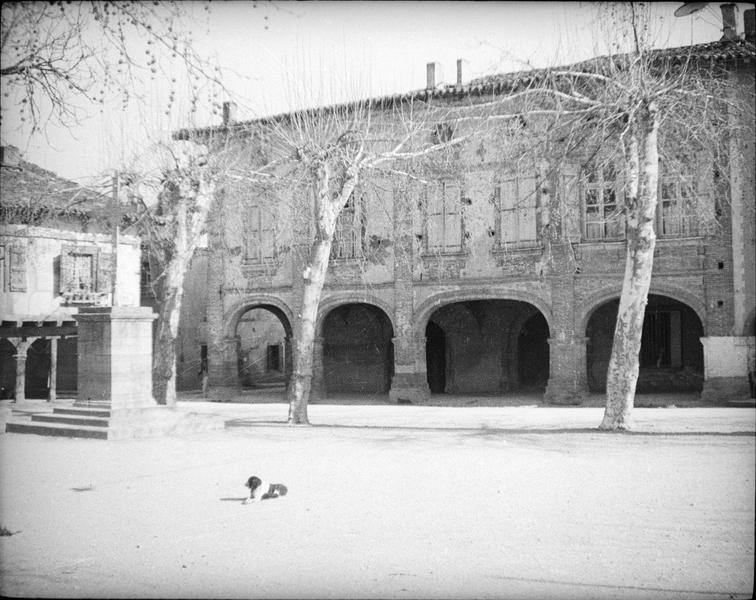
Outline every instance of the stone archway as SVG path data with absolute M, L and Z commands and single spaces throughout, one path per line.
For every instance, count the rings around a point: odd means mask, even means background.
M 468 394 L 498 394 L 536 388 L 542 391 L 548 381 L 549 367 L 549 327 L 545 316 L 535 305 L 523 301 L 508 299 L 477 299 L 445 304 L 435 309 L 429 316 L 425 331 L 426 347 L 426 372 L 431 393 Z M 439 340 L 443 340 L 443 349 L 437 346 Z
M 645 315 L 640 354 L 640 372 L 636 391 L 640 393 L 700 391 L 703 385 L 704 367 L 703 349 L 699 339 L 703 336 L 703 325 L 696 311 L 686 304 L 668 296 L 657 294 L 649 294 Z M 604 302 L 590 311 L 586 325 L 586 363 L 588 388 L 594 392 L 604 392 L 606 385 L 606 375 L 613 339 L 614 328 L 619 304 L 619 297 Z
M 291 325 L 282 313 L 269 305 L 251 306 L 237 317 L 234 333 L 236 344 L 237 370 L 238 383 L 242 387 L 254 388 L 283 386 L 287 385 L 291 372 Z
M 320 351 L 316 353 L 314 369 L 318 369 L 317 354 L 322 356 L 322 373 L 315 379 L 321 379 L 317 383 L 323 386 L 326 393 L 336 393 L 381 394 L 388 393 L 393 373 L 393 328 L 391 320 L 384 310 L 373 304 L 358 302 L 341 304 L 329 310 L 323 317 L 320 324 Z
M 0 400 L 15 398 L 16 380 L 16 348 L 10 341 L 4 338 L 0 338 Z

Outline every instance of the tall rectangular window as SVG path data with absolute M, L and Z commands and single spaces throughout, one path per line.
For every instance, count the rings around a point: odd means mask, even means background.
M 73 287 L 73 291 L 78 292 L 91 292 L 95 291 L 94 287 L 93 268 L 93 254 L 73 253 L 71 256 L 71 282 Z
M 500 180 L 494 191 L 495 202 L 499 212 L 499 245 L 530 246 L 536 244 L 537 240 L 536 210 L 537 206 L 537 181 L 534 174 L 528 174 L 521 171 L 517 173 L 506 176 Z
M 270 210 L 264 207 L 258 206 L 252 206 L 247 209 L 245 217 L 245 229 L 244 233 L 245 243 L 245 257 L 247 262 L 262 262 L 275 256 L 275 239 L 274 218 Z
M 698 192 L 696 183 L 690 176 L 662 174 L 659 184 L 659 201 L 658 205 L 659 217 L 657 230 L 659 235 L 665 237 L 684 237 L 697 235 L 696 200 Z
M 443 253 L 461 252 L 462 248 L 462 225 L 461 202 L 461 189 L 459 183 L 451 181 L 442 181 L 429 190 L 426 198 L 425 229 L 426 250 L 430 252 Z
M 584 236 L 585 240 L 624 239 L 624 219 L 620 212 L 623 197 L 617 172 L 612 162 L 602 165 L 594 165 L 587 168 L 583 183 L 584 210 L 583 214 Z
M 363 213 L 363 197 L 358 195 L 355 201 L 355 193 L 353 193 L 340 213 L 337 219 L 331 252 L 331 259 L 355 259 L 363 256 L 365 231 Z

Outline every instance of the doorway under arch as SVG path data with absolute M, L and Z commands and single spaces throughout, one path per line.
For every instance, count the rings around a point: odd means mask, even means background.
M 337 306 L 325 316 L 322 327 L 323 349 L 323 376 L 326 393 L 385 393 L 389 391 L 393 374 L 393 329 L 390 319 L 383 310 L 371 304 L 363 303 L 350 303 Z
M 0 400 L 14 398 L 15 396 L 16 372 L 16 348 L 11 342 L 4 338 L 0 338 Z
M 449 303 L 438 308 L 431 315 L 426 328 L 426 370 L 431 393 L 468 394 L 484 394 L 544 390 L 549 374 L 549 328 L 545 317 L 536 307 L 524 301 L 498 300 L 471 300 Z
M 649 294 L 645 312 L 640 354 L 640 371 L 636 389 L 637 393 L 701 391 L 703 385 L 704 371 L 703 347 L 700 342 L 703 332 L 701 320 L 693 309 L 684 303 L 663 295 Z M 604 392 L 606 388 L 606 377 L 619 305 L 619 299 L 613 299 L 596 308 L 588 321 L 586 329 L 587 344 L 586 357 L 588 387 L 593 392 Z
M 237 375 L 241 386 L 251 388 L 283 386 L 287 384 L 290 373 L 290 349 L 287 333 L 289 329 L 279 312 L 263 305 L 249 308 L 240 316 L 235 329 L 237 341 Z
M 27 351 L 25 373 L 25 397 L 28 399 L 47 399 L 49 396 L 51 361 L 51 344 L 49 339 L 41 338 L 34 341 L 29 347 Z

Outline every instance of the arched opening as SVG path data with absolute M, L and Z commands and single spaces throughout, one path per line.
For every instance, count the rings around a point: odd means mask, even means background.
M 373 305 L 362 303 L 351 303 L 338 306 L 330 311 L 324 320 L 322 329 L 323 347 L 323 374 L 326 393 L 388 393 L 393 373 L 393 328 L 387 315 L 379 308 Z
M 290 362 L 290 349 L 287 337 L 287 328 L 284 323 L 284 317 L 277 311 L 265 306 L 257 306 L 249 309 L 242 314 L 236 325 L 237 349 L 237 372 L 240 385 L 247 388 L 278 387 L 286 385 L 290 371 L 287 367 Z
M 444 393 L 446 385 L 445 375 L 446 365 L 446 344 L 444 331 L 439 325 L 432 321 L 427 324 L 426 333 L 426 350 L 427 380 L 431 393 Z
M 50 340 L 42 338 L 34 341 L 29 347 L 27 351 L 25 374 L 25 397 L 28 399 L 45 399 L 49 397 L 49 381 L 51 362 L 51 347 Z
M 704 366 L 703 349 L 699 339 L 703 336 L 703 326 L 696 312 L 684 303 L 662 295 L 649 294 L 644 320 L 640 354 L 640 370 L 636 391 L 640 393 L 701 391 L 703 383 Z M 589 319 L 586 330 L 588 340 L 586 354 L 588 387 L 592 392 L 604 392 L 606 388 L 606 376 L 612 347 L 614 330 L 620 299 L 614 299 L 598 307 Z
M 426 328 L 426 363 L 428 382 L 432 393 L 469 394 L 501 393 L 542 390 L 546 385 L 549 374 L 549 331 L 546 319 L 535 306 L 523 301 L 507 300 L 470 300 L 451 303 L 440 307 L 431 315 Z
M 12 343 L 3 337 L 0 341 L 0 400 L 14 398 L 15 396 L 16 370 L 16 357 L 15 359 L 16 349 Z
M 547 321 L 540 312 L 528 318 L 523 325 L 518 337 L 518 368 L 520 388 L 534 391 L 543 392 L 548 382 L 549 372 L 549 347 L 548 340 L 549 334 Z

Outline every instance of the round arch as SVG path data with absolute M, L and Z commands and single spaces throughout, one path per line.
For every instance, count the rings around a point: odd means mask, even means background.
M 472 290 L 457 290 L 435 294 L 421 303 L 415 311 L 415 328 L 414 335 L 419 338 L 424 337 L 428 322 L 435 311 L 445 305 L 460 302 L 480 300 L 508 300 L 524 302 L 533 306 L 545 317 L 550 332 L 552 329 L 552 317 L 550 305 L 540 297 L 517 290 L 509 290 L 500 292 L 483 290 L 476 291 Z
M 269 310 L 278 317 L 282 324 L 288 338 L 292 336 L 292 324 L 294 320 L 293 313 L 289 306 L 278 297 L 270 295 L 261 294 L 245 298 L 238 302 L 228 310 L 224 319 L 224 337 L 229 338 L 235 337 L 238 324 L 243 315 L 250 310 L 261 308 Z
M 695 295 L 673 286 L 652 283 L 649 290 L 648 295 L 666 296 L 690 307 L 697 314 L 705 333 L 706 313 L 704 302 Z M 621 295 L 621 288 L 619 289 L 603 290 L 590 296 L 580 304 L 583 308 L 577 321 L 578 325 L 576 331 L 585 332 L 592 316 L 596 310 L 611 300 L 619 299 Z
M 323 331 L 323 324 L 329 313 L 340 306 L 348 304 L 365 304 L 373 306 L 381 310 L 387 318 L 392 328 L 392 331 L 396 332 L 393 307 L 381 299 L 375 296 L 366 294 L 345 293 L 330 295 L 324 300 L 319 305 L 316 327 L 316 335 L 322 335 Z

